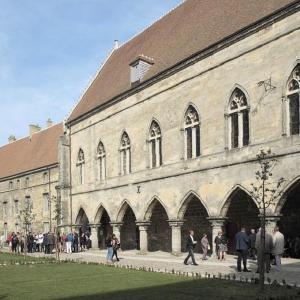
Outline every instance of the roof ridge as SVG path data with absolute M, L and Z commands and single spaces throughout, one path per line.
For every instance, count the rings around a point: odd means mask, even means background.
M 86 87 L 81 94 L 77 100 L 73 105 L 70 110 L 66 115 L 62 122 L 65 125 L 68 121 L 69 118 L 78 105 L 81 101 L 83 97 L 89 89 L 94 82 L 106 63 L 115 51 L 118 50 L 119 48 L 116 49 L 114 46 L 108 55 L 100 65 L 97 70 L 95 74 L 89 81 Z
M 118 50 L 122 48 L 122 47 L 126 45 L 137 37 L 144 32 L 154 25 L 160 21 L 172 12 L 185 3 L 190 0 L 184 0 L 186 1 L 182 1 L 165 13 L 157 19 L 143 29 L 137 33 L 135 34 L 130 38 L 118 47 L 119 48 L 115 50 Z
M 17 142 L 19 142 L 26 139 L 30 138 L 30 135 L 26 135 L 26 136 L 19 138 L 12 142 L 11 143 L 7 143 L 1 146 L 0 147 L 0 151 L 3 148 L 13 144 Z M 45 131 L 61 124 L 63 125 L 63 122 L 58 122 L 60 123 L 57 123 L 45 128 L 41 128 L 41 130 L 38 130 L 40 131 L 34 133 L 34 135 L 41 133 Z

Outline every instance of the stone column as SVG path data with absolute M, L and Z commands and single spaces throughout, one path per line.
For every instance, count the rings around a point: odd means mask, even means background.
M 265 223 L 266 228 L 266 232 L 272 234 L 273 234 L 273 231 L 276 226 L 277 226 L 277 222 L 280 220 L 280 216 L 278 215 L 274 215 L 272 216 L 266 216 L 266 225 Z
M 161 140 L 157 139 L 155 141 L 155 147 L 156 163 L 156 167 L 159 167 L 160 165 L 160 141 Z
M 98 246 L 98 228 L 100 224 L 94 224 L 92 225 L 91 226 L 91 235 L 90 237 L 91 241 L 92 249 L 96 249 L 100 248 Z
M 120 242 L 121 244 L 121 239 L 120 235 L 121 231 L 121 226 L 124 224 L 120 222 L 110 222 L 110 223 L 113 228 L 113 234 L 115 234 L 117 238 Z
M 239 148 L 243 147 L 243 126 L 244 128 L 243 123 L 243 112 L 239 112 L 238 115 L 238 146 Z
M 196 127 L 193 127 L 192 130 L 192 158 L 196 158 L 196 141 L 197 137 L 196 132 Z
M 213 256 L 216 256 L 216 252 L 215 245 L 214 241 L 216 236 L 217 236 L 219 231 L 223 231 L 223 228 L 226 218 L 222 217 L 217 217 L 213 218 L 208 218 L 209 222 L 210 221 L 212 229 L 212 235 L 211 240 L 212 250 Z
M 177 254 L 181 253 L 181 228 L 183 224 L 183 222 L 181 221 L 171 220 L 170 219 L 169 224 L 172 230 L 172 253 L 176 255 Z
M 147 231 L 150 224 L 150 222 L 136 222 L 136 224 L 139 228 L 140 238 L 140 252 L 143 253 L 147 253 L 148 249 L 148 235 Z

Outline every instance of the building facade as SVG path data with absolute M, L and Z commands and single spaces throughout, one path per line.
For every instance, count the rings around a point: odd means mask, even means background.
M 274 182 L 283 176 L 285 180 L 283 195 L 268 211 L 268 224 L 270 228 L 280 221 L 285 235 L 295 236 L 300 229 L 299 218 L 299 152 L 299 97 L 300 63 L 299 1 L 272 1 L 264 2 L 252 1 L 245 6 L 239 1 L 230 1 L 223 7 L 216 7 L 213 2 L 188 0 L 119 48 L 115 48 L 69 117 L 67 124 L 71 149 L 70 164 L 72 183 L 71 195 L 72 207 L 68 220 L 76 226 L 91 231 L 94 247 L 103 247 L 106 234 L 113 232 L 119 234 L 123 249 L 157 250 L 179 252 L 185 249 L 184 238 L 190 228 L 194 229 L 198 240 L 207 232 L 211 243 L 218 231 L 224 230 L 229 239 L 229 250 L 234 248 L 234 235 L 241 226 L 249 228 L 259 228 L 259 209 L 249 193 L 258 166 L 256 155 L 263 148 L 270 148 L 277 162 L 273 172 Z M 230 18 L 230 25 L 223 21 Z
M 272 155 L 277 161 L 273 171 L 274 182 L 284 177 L 283 193 L 268 210 L 268 229 L 279 224 L 286 237 L 295 238 L 300 233 L 300 136 L 299 89 L 300 83 L 300 1 L 284 0 L 254 1 L 221 1 L 219 6 L 213 1 L 187 0 L 122 46 L 116 45 L 95 78 L 66 120 L 65 134 L 60 139 L 57 150 L 58 162 L 55 168 L 58 197 L 61 202 L 63 215 L 61 227 L 67 232 L 75 228 L 82 232 L 90 231 L 93 248 L 104 248 L 107 235 L 113 232 L 119 236 L 123 250 L 138 249 L 143 252 L 160 250 L 177 253 L 185 250 L 185 237 L 189 229 L 194 229 L 198 241 L 206 232 L 212 245 L 217 232 L 223 229 L 229 240 L 229 249 L 233 251 L 235 234 L 242 225 L 249 229 L 259 227 L 259 209 L 250 192 L 258 166 L 256 154 L 262 149 L 271 149 Z M 6 190 L 1 197 L 6 199 L 14 193 Z M 6 177 L 1 189 L 7 188 L 10 178 Z M 38 192 L 39 198 L 46 186 L 42 186 Z M 40 178 L 43 172 L 36 176 Z
M 34 217 L 29 229 L 36 233 L 39 232 L 47 232 L 53 230 L 53 220 L 54 208 L 53 197 L 57 197 L 57 191 L 56 187 L 59 185 L 58 146 L 59 138 L 63 133 L 63 124 L 53 125 L 48 121 L 48 128 L 41 130 L 38 126 L 30 125 L 30 133 L 28 137 L 18 140 L 10 136 L 10 143 L 0 148 L 0 159 L 1 163 L 0 178 L 0 195 L 1 211 L 0 211 L 1 225 L 0 230 L 6 238 L 9 232 L 23 232 L 24 228 L 24 221 L 22 215 L 23 210 L 28 209 Z

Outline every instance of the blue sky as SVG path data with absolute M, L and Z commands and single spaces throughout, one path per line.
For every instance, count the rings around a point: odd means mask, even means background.
M 0 141 L 0 145 L 7 143 L 8 136 L 12 134 L 19 138 L 28 135 L 28 124 L 37 124 L 44 128 L 46 121 L 49 117 L 55 122 L 59 122 L 68 114 L 112 48 L 115 38 L 122 44 L 183 0 L 49 0 L 0 0 Z

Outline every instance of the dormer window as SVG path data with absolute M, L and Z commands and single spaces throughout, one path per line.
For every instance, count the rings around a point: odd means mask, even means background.
M 145 75 L 150 68 L 154 63 L 153 59 L 150 58 L 142 55 L 139 55 L 130 65 L 130 78 L 131 86 L 135 86 L 138 85 Z

